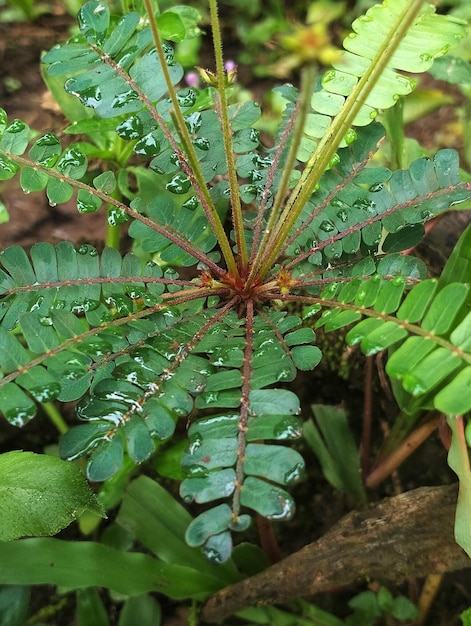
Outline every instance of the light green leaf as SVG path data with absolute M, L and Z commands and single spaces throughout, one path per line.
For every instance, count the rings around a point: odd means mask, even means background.
M 7 541 L 24 536 L 37 535 L 53 535 L 79 517 L 86 509 L 102 516 L 103 512 L 95 497 L 77 466 L 63 461 L 55 457 L 25 452 L 15 451 L 6 453 L 0 456 L 0 507 L 2 511 L 2 517 L 0 529 L 0 541 Z
M 157 17 L 157 23 L 160 35 L 163 39 L 178 42 L 183 41 L 186 36 L 186 29 L 179 15 L 171 10 L 168 10 Z

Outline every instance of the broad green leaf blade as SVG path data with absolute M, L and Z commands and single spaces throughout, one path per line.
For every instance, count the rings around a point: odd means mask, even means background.
M 29 610 L 31 591 L 29 586 L 17 585 L 8 585 L 0 586 L 0 626 L 23 626 L 27 618 Z
M 55 457 L 25 452 L 14 451 L 0 455 L 0 473 L 2 480 L 0 487 L 0 507 L 2 511 L 2 523 L 0 529 L 0 541 L 7 541 L 24 536 L 39 535 L 53 535 L 76 519 L 87 509 L 99 515 L 103 515 L 103 511 L 78 468 Z
M 349 494 L 359 503 L 366 503 L 366 494 L 361 479 L 359 455 L 348 424 L 345 411 L 332 406 L 322 405 L 312 405 L 317 424 L 311 419 L 304 423 L 304 435 L 308 443 L 319 459 L 325 478 L 336 488 Z
M 174 599 L 194 598 L 202 600 L 225 584 L 215 577 L 188 567 L 164 563 L 139 552 L 128 553 L 116 550 L 96 542 L 75 542 L 52 539 L 28 539 L 1 543 L 2 565 L 0 569 L 0 584 L 51 584 L 66 587 L 70 589 L 94 586 L 107 588 L 128 596 L 138 595 L 151 591 L 157 592 Z
M 453 470 L 458 476 L 460 483 L 455 521 L 455 537 L 457 542 L 467 553 L 471 558 L 471 470 L 470 465 L 469 452 L 464 433 L 463 417 L 456 415 L 448 415 L 447 422 L 452 432 L 452 440 L 448 455 L 448 463 Z
M 93 588 L 86 588 L 84 589 L 79 589 L 76 594 L 77 608 L 78 626 L 109 626 L 109 621 L 106 609 L 101 599 L 97 589 Z
M 189 547 L 185 541 L 185 535 L 187 528 L 191 521 L 191 517 L 185 509 L 161 486 L 147 477 L 142 476 L 130 484 L 124 496 L 117 520 L 120 525 L 133 532 L 139 541 L 165 562 L 190 566 L 202 572 L 207 572 L 224 578 L 225 582 L 232 582 L 238 578 L 233 566 L 229 563 L 216 571 L 207 561 L 199 551 Z
M 118 626 L 134 626 L 137 624 L 157 626 L 161 626 L 162 612 L 160 605 L 154 597 L 148 594 L 144 594 L 129 598 L 125 601 L 121 610 L 119 618 Z

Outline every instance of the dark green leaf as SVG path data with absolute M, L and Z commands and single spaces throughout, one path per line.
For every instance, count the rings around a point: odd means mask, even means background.
M 274 445 L 252 443 L 247 445 L 246 450 L 246 456 L 244 464 L 244 472 L 249 475 L 253 475 L 266 478 L 271 481 L 284 485 L 288 485 L 297 482 L 302 478 L 304 471 L 304 461 L 298 452 L 294 450 Z
M 293 498 L 284 490 L 263 480 L 250 476 L 245 479 L 241 493 L 241 503 L 245 506 L 254 510 L 266 518 L 281 521 L 290 519 L 294 514 L 295 506 Z
M 104 43 L 106 36 L 110 20 L 110 15 L 108 6 L 103 2 L 95 0 L 91 0 L 82 6 L 78 14 L 78 21 L 81 32 L 84 37 L 90 44 L 98 46 Z
M 90 480 L 99 482 L 104 481 L 113 476 L 121 467 L 123 460 L 124 452 L 122 439 L 119 435 L 115 435 L 111 440 L 103 440 L 95 447 L 87 464 L 87 475 Z
M 120 613 L 118 626 L 135 626 L 136 623 L 144 625 L 147 624 L 154 626 L 160 626 L 161 622 L 162 614 L 160 606 L 156 599 L 148 594 L 136 596 L 127 599 L 124 603 Z
M 86 588 L 77 590 L 77 608 L 78 626 L 109 626 L 109 622 L 107 612 L 104 606 L 97 589 L 93 588 Z
M 23 626 L 28 616 L 30 600 L 30 587 L 21 585 L 12 585 L 9 584 L 0 586 L 0 626 Z

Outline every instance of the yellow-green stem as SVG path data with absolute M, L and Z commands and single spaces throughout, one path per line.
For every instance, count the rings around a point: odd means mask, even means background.
M 246 267 L 248 260 L 247 248 L 244 230 L 242 210 L 240 198 L 237 174 L 234 157 L 232 141 L 232 133 L 229 121 L 227 96 L 226 89 L 226 76 L 224 65 L 222 50 L 222 45 L 218 14 L 217 0 L 209 0 L 215 60 L 216 64 L 216 72 L 218 84 L 218 92 L 220 100 L 220 116 L 223 134 L 229 181 L 231 200 L 231 209 L 237 249 L 239 265 L 239 269 Z
M 287 202 L 279 221 L 280 226 L 271 233 L 267 246 L 271 251 L 266 257 L 259 273 L 264 276 L 276 260 L 277 256 L 294 224 L 330 162 L 344 136 L 350 128 L 355 118 L 389 62 L 423 5 L 423 0 L 411 0 L 400 15 L 369 65 L 367 70 L 345 102 L 313 154 L 290 197 Z
M 69 429 L 69 427 L 63 418 L 61 414 L 57 408 L 53 403 L 45 402 L 40 404 L 47 415 L 49 419 L 52 423 L 57 429 L 61 435 L 65 434 Z
M 165 59 L 162 43 L 154 15 L 151 0 L 144 0 L 146 11 L 148 15 L 151 30 L 169 95 L 173 105 L 173 112 L 178 134 L 185 147 L 186 155 L 192 170 L 192 174 L 205 203 L 205 209 L 219 243 L 228 271 L 236 277 L 239 277 L 237 265 L 230 245 L 220 218 L 210 195 L 195 151 L 181 110 Z
M 251 271 L 248 280 L 249 285 L 254 278 L 261 263 L 270 251 L 268 246 L 264 245 L 266 241 L 270 240 L 270 235 L 272 231 L 276 226 L 283 202 L 289 186 L 289 181 L 296 162 L 296 158 L 303 132 L 307 114 L 310 106 L 310 97 L 314 86 L 315 76 L 314 67 L 310 66 L 303 69 L 301 77 L 301 90 L 300 95 L 301 105 L 298 113 L 289 151 L 286 161 L 283 165 L 283 172 L 275 197 L 269 220 L 265 228 L 265 233 L 260 244 L 259 249 L 252 265 Z

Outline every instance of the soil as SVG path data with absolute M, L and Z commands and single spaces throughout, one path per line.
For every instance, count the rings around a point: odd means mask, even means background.
M 9 119 L 20 118 L 37 131 L 51 130 L 59 134 L 66 123 L 48 95 L 39 70 L 41 53 L 58 41 L 65 39 L 74 20 L 58 9 L 32 23 L 10 24 L 0 23 L 0 106 L 8 112 Z M 51 207 L 43 194 L 23 195 L 15 180 L 0 184 L 0 199 L 10 211 L 10 222 L 0 225 L 0 249 L 13 244 L 21 245 L 28 249 L 37 241 L 57 242 L 65 239 L 76 243 L 102 241 L 104 234 L 103 216 L 99 213 L 80 216 L 73 203 Z M 312 454 L 303 450 L 312 469 L 309 481 L 294 491 L 299 510 L 293 522 L 278 529 L 282 550 L 288 554 L 320 536 L 350 509 L 350 504 L 344 496 L 334 493 L 326 484 Z M 326 339 L 326 347 L 336 354 L 330 363 L 298 381 L 298 390 L 307 410 L 312 402 L 338 402 L 341 392 L 345 397 L 345 402 L 360 427 L 363 397 L 364 361 L 360 354 L 344 350 L 339 338 Z M 402 489 L 408 490 L 421 485 L 441 484 L 454 481 L 454 476 L 446 464 L 446 452 L 437 437 L 432 437 L 401 467 L 399 483 Z M 440 590 L 433 604 L 428 622 L 430 626 L 450 626 L 460 624 L 459 613 L 471 605 L 469 571 L 445 576 Z M 445 216 L 416 250 L 427 262 L 431 275 L 438 275 L 450 251 L 469 219 L 466 214 L 456 212 Z M 57 441 L 56 433 L 47 420 L 40 417 L 21 430 L 0 422 L 0 451 L 11 449 L 26 449 L 40 452 Z M 407 130 L 408 134 L 415 137 L 427 148 L 439 148 L 447 138 L 446 146 L 463 151 L 460 136 L 445 136 L 443 129 L 451 129 L 456 122 L 456 110 L 450 106 L 441 109 Z M 57 607 L 50 618 L 42 618 L 42 622 L 63 626 L 73 624 L 74 606 L 70 596 L 60 597 L 52 587 L 33 590 L 32 613 L 44 606 Z M 377 373 L 373 383 L 375 391 L 374 412 L 383 416 L 384 427 L 387 428 L 388 414 L 392 412 Z M 187 607 L 166 604 L 164 626 L 181 626 L 188 623 Z M 364 588 L 357 587 L 339 591 L 335 598 L 316 598 L 315 602 L 331 609 Z M 416 602 L 422 581 L 413 579 L 407 586 L 394 591 L 406 593 Z M 249 88 L 256 85 L 247 67 L 240 72 Z M 110 624 L 117 624 L 116 603 L 110 606 Z M 394 489 L 389 481 L 377 496 L 388 495 Z M 316 484 L 316 492 L 312 493 L 312 484 Z M 240 623 L 237 619 L 226 623 Z

